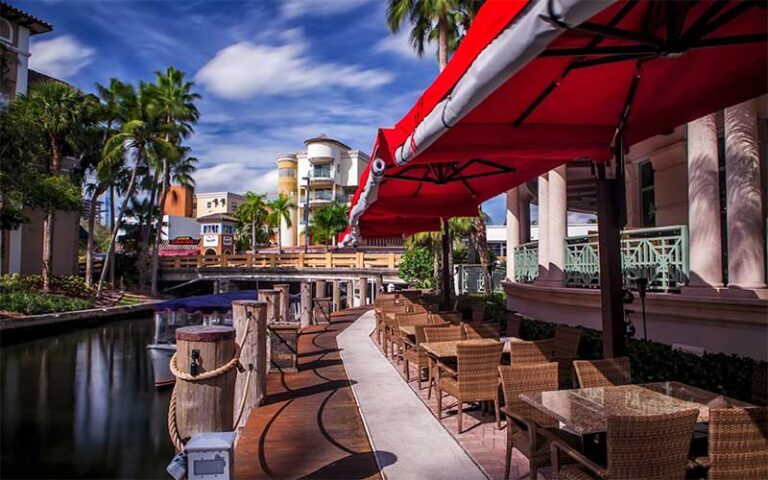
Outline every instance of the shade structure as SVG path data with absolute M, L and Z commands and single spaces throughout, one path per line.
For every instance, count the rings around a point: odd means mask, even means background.
M 372 158 L 353 200 L 345 243 L 354 243 L 361 237 L 412 233 L 417 228 L 435 230 L 441 218 L 472 214 L 482 202 L 570 160 L 583 159 L 605 162 L 612 158 L 618 134 L 626 145 L 663 133 L 703 115 L 755 97 L 768 91 L 768 16 L 765 1 L 691 1 L 681 2 L 562 0 L 518 1 L 488 0 L 450 63 L 394 128 L 379 130 Z

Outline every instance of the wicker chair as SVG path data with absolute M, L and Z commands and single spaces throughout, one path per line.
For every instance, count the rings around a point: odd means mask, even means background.
M 485 324 L 472 322 L 464 324 L 465 337 L 468 339 L 490 338 L 498 340 L 500 337 L 499 331 L 497 325 Z
M 430 325 L 430 317 L 428 313 L 411 313 L 399 314 L 394 315 L 397 328 L 393 328 L 392 339 L 392 343 L 395 349 L 395 354 L 394 356 L 399 365 L 401 357 L 404 353 L 406 336 L 398 328 L 403 326 Z
M 736 408 L 710 409 L 708 445 L 708 456 L 697 457 L 694 461 L 694 465 L 709 471 L 707 476 L 708 480 L 761 480 L 768 479 L 768 407 L 746 409 Z
M 405 304 L 399 304 L 383 309 L 381 315 L 377 315 L 377 322 L 382 338 L 379 343 L 382 347 L 385 354 L 392 354 L 391 342 L 393 333 L 393 329 L 396 325 L 395 320 L 395 315 L 407 313 L 410 311 L 410 306 Z
M 519 314 L 509 311 L 507 313 L 507 320 L 505 332 L 505 336 L 510 337 L 520 337 L 522 322 L 523 318 Z
M 446 393 L 454 397 L 458 402 L 457 424 L 458 428 L 458 433 L 462 433 L 463 402 L 475 402 L 494 401 L 497 428 L 501 429 L 500 420 L 498 367 L 500 363 L 503 345 L 499 343 L 486 345 L 466 345 L 458 344 L 457 349 L 457 366 L 456 371 L 443 364 L 438 364 L 437 381 L 438 411 L 438 419 L 442 420 L 442 394 Z
M 762 406 L 768 406 L 768 364 L 764 363 L 754 365 L 752 371 L 751 394 L 751 399 L 752 403 Z
M 579 327 L 572 327 L 564 325 L 557 325 L 554 338 L 545 340 L 548 351 L 549 360 L 558 362 L 560 366 L 560 377 L 561 386 L 567 386 L 569 387 L 573 385 L 573 361 L 578 358 L 578 348 L 582 332 Z
M 485 316 L 486 306 L 485 302 L 480 303 L 473 303 L 471 306 L 471 319 L 470 317 L 471 322 L 482 322 Z
M 510 342 L 510 351 L 511 363 L 512 365 L 536 363 L 548 363 L 549 359 L 548 352 L 546 348 L 548 344 L 544 341 L 531 342 L 531 341 Z
M 628 357 L 621 357 L 607 359 L 590 361 L 582 360 L 575 360 L 573 364 L 580 387 L 585 388 L 602 387 L 618 385 L 625 385 L 631 383 L 630 378 L 630 361 Z
M 433 327 L 425 328 L 424 331 L 426 342 L 458 341 L 464 339 L 463 326 L 452 325 L 445 327 Z M 428 399 L 430 399 L 433 385 L 435 372 L 431 371 L 429 373 Z
M 422 371 L 429 368 L 429 358 L 423 350 L 419 348 L 419 344 L 427 341 L 426 338 L 425 329 L 430 328 L 447 328 L 449 324 L 441 325 L 415 325 L 415 341 L 412 345 L 407 339 L 404 343 L 405 347 L 403 356 L 404 360 L 404 370 L 406 381 L 410 381 L 410 364 L 415 364 L 417 371 L 417 383 L 419 391 L 422 387 Z
M 559 429 L 556 420 L 519 399 L 520 393 L 557 390 L 558 386 L 558 366 L 556 362 L 525 364 L 499 367 L 505 404 L 501 411 L 507 418 L 507 438 L 505 468 L 505 478 L 509 477 L 512 449 L 517 448 L 528 460 L 531 480 L 537 479 L 537 468 L 550 465 L 549 436 L 557 436 L 570 445 L 578 445 L 579 438 Z M 540 433 L 547 433 L 546 437 Z
M 551 440 L 551 459 L 553 470 L 553 478 L 559 480 L 587 480 L 595 478 L 609 478 L 613 480 L 655 479 L 657 480 L 684 479 L 688 453 L 694 426 L 698 413 L 698 408 L 673 413 L 648 416 L 614 416 L 608 418 L 607 433 L 607 462 L 605 466 L 597 464 L 569 445 L 557 439 Z M 579 465 L 570 465 L 560 468 L 560 454 L 564 454 L 576 461 Z
M 439 311 L 431 313 L 433 319 L 437 320 L 438 319 L 448 322 L 455 325 L 459 325 L 463 319 L 461 312 L 455 311 Z

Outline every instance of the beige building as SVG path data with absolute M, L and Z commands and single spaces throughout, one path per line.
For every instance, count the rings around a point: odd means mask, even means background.
M 641 277 L 650 282 L 646 305 L 648 338 L 697 350 L 735 353 L 768 360 L 768 290 L 766 286 L 766 207 L 768 203 L 768 167 L 766 157 L 768 138 L 768 95 L 711 114 L 669 132 L 631 146 L 626 165 L 627 224 L 621 241 L 625 285 L 635 289 Z M 589 163 L 576 161 L 507 192 L 507 291 L 509 308 L 543 320 L 599 328 L 601 324 L 597 235 L 566 236 L 567 211 L 595 212 L 597 197 Z M 529 203 L 538 205 L 539 241 L 530 243 Z M 626 307 L 640 338 L 643 334 L 640 299 Z
M 244 196 L 230 192 L 218 192 L 214 193 L 197 193 L 195 196 L 195 209 L 197 218 L 203 217 L 214 214 L 225 214 L 234 215 L 238 206 L 242 204 L 244 200 Z

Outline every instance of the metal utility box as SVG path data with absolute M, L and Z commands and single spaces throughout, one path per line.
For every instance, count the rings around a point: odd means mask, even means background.
M 185 446 L 185 451 L 187 455 L 187 474 L 189 480 L 230 480 L 233 476 L 233 469 L 235 432 L 220 432 L 216 433 L 202 433 L 194 435 Z

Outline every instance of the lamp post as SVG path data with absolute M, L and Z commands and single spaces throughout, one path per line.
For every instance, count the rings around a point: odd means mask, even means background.
M 304 219 L 305 229 L 304 233 L 305 239 L 304 252 L 308 254 L 309 236 L 309 224 L 308 226 L 309 218 L 309 212 L 310 190 L 310 175 L 308 174 L 307 176 L 302 178 L 302 180 L 306 180 L 306 191 L 305 200 Z

